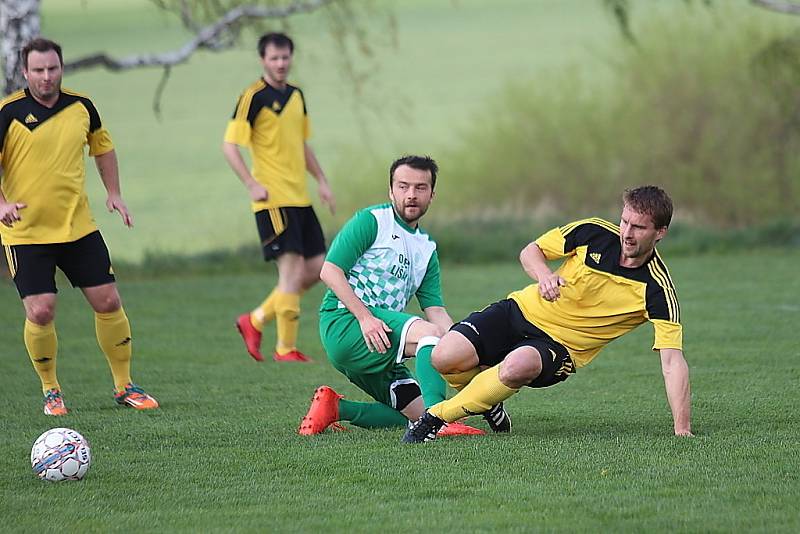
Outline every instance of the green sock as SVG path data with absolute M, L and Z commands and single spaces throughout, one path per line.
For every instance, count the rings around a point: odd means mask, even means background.
M 356 426 L 364 428 L 380 428 L 404 426 L 407 425 L 408 420 L 402 413 L 384 404 L 376 402 L 370 402 L 372 403 L 351 401 L 339 399 L 339 421 L 347 421 Z
M 445 400 L 447 388 L 447 384 L 444 379 L 433 366 L 431 362 L 431 354 L 439 338 L 431 336 L 421 338 L 417 346 L 416 355 L 416 374 L 419 381 L 425 407 L 428 408 Z

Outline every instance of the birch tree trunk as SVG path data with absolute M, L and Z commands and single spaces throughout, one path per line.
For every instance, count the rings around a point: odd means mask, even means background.
M 21 70 L 19 51 L 25 43 L 40 35 L 40 14 L 41 0 L 0 0 L 0 62 L 3 68 L 3 93 L 8 94 L 21 88 L 25 85 Z

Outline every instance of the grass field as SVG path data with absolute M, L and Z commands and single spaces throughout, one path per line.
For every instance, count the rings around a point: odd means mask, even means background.
M 138 413 L 115 406 L 110 398 L 110 376 L 94 339 L 92 319 L 78 292 L 62 287 L 58 318 L 60 379 L 72 414 L 58 420 L 41 415 L 39 387 L 21 341 L 22 313 L 12 286 L 0 284 L 0 377 L 3 416 L 0 420 L 0 501 L 5 533 L 48 530 L 173 532 L 240 531 L 420 531 L 797 532 L 800 528 L 800 456 L 800 420 L 797 326 L 800 322 L 798 251 L 761 251 L 756 254 L 711 255 L 676 258 L 669 263 L 681 297 L 685 329 L 685 348 L 692 374 L 694 439 L 673 438 L 657 355 L 651 353 L 652 332 L 648 325 L 610 346 L 591 366 L 553 389 L 523 392 L 507 402 L 515 424 L 512 435 L 445 439 L 419 446 L 400 446 L 400 430 L 368 431 L 360 429 L 308 438 L 294 434 L 315 386 L 326 382 L 355 400 L 365 398 L 326 363 L 317 338 L 315 307 L 322 295 L 318 287 L 305 297 L 301 347 L 317 358 L 314 364 L 256 364 L 245 353 L 232 326 L 233 316 L 252 305 L 275 279 L 269 276 L 178 277 L 126 282 L 121 272 L 121 287 L 135 334 L 134 377 L 161 400 L 163 408 L 154 413 Z M 94 464 L 83 482 L 51 484 L 38 481 L 27 460 L 32 441 L 47 428 L 63 425 L 77 429 L 93 442 Z M 515 264 L 444 268 L 445 296 L 452 314 L 457 318 L 525 283 L 525 277 Z

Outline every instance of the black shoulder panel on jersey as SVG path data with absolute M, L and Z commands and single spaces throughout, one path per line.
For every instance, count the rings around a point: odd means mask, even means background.
M 598 218 L 592 218 L 579 221 L 562 227 L 565 239 L 565 248 L 564 252 L 570 252 L 581 246 L 587 245 L 592 242 L 606 242 L 610 240 L 618 241 L 619 235 L 618 229 L 613 224 Z
M 15 102 L 26 98 L 26 94 L 23 90 L 19 90 L 0 100 L 0 152 L 2 152 L 2 148 L 5 140 L 5 137 L 13 119 L 13 115 L 10 106 Z
M 9 102 L 3 106 L 4 114 L 8 115 L 8 123 L 16 119 L 21 124 L 32 131 L 45 122 L 55 116 L 60 112 L 71 105 L 79 101 L 86 106 L 84 99 L 94 109 L 88 98 L 69 92 L 62 91 L 53 107 L 46 107 L 35 100 L 30 94 L 29 90 L 25 89 L 25 97 Z M 95 111 L 96 119 L 99 125 L 99 117 Z
M 238 115 L 240 121 L 244 116 L 242 106 L 247 106 L 246 119 L 252 126 L 256 116 L 261 107 L 257 101 L 256 95 L 265 90 L 268 86 L 262 77 L 248 87 L 240 96 L 234 109 L 231 119 L 236 119 Z
M 648 314 L 651 319 L 662 319 L 680 324 L 680 308 L 675 288 L 665 263 L 661 259 L 655 251 L 653 257 L 642 267 L 646 267 L 648 274 L 646 297 Z
M 102 125 L 101 120 L 99 114 L 92 101 L 87 97 L 80 95 L 74 95 L 81 103 L 85 108 L 89 114 L 90 122 L 89 131 L 94 132 L 99 129 Z
M 306 102 L 304 94 L 300 88 L 293 86 L 289 86 L 291 87 L 298 92 L 301 98 L 303 105 L 303 111 L 304 115 L 308 115 L 307 109 Z
M 25 92 L 19 95 L 20 98 L 7 100 L 0 111 L 0 147 L 4 141 L 5 135 L 12 122 L 16 120 L 32 131 L 44 118 L 43 114 L 39 112 L 37 108 L 48 109 L 36 103 L 26 89 Z
M 11 116 L 7 109 L 7 105 L 0 108 L 0 152 L 2 152 L 2 148 L 4 143 L 5 137 L 12 120 Z
M 257 115 L 265 105 L 269 99 L 268 95 L 271 89 L 269 85 L 265 84 L 263 88 L 254 93 L 247 113 L 247 121 L 253 126 Z

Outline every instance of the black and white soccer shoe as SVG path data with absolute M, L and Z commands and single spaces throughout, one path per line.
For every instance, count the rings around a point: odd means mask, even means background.
M 402 438 L 401 443 L 420 443 L 432 441 L 436 438 L 437 434 L 441 428 L 445 425 L 445 421 L 433 415 L 426 411 L 416 422 L 411 423 Z
M 502 402 L 500 402 L 492 407 L 490 410 L 482 414 L 483 417 L 488 424 L 492 431 L 499 433 L 503 432 L 507 433 L 511 431 L 511 419 Z

